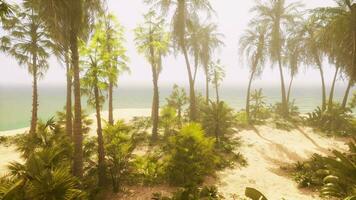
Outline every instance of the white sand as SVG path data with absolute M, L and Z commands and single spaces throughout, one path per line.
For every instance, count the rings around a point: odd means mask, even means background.
M 270 199 L 275 200 L 279 200 L 283 198 L 290 200 L 305 200 L 320 199 L 317 193 L 306 190 L 298 189 L 296 183 L 279 167 L 307 159 L 314 153 L 324 154 L 330 154 L 330 148 L 342 150 L 347 150 L 346 142 L 335 139 L 323 137 L 315 133 L 309 128 L 300 128 L 296 130 L 288 131 L 277 130 L 267 126 L 260 126 L 253 130 L 247 130 L 236 134 L 242 138 L 243 146 L 240 150 L 243 155 L 248 159 L 248 166 L 243 168 L 226 169 L 218 173 L 218 188 L 228 200 L 232 194 L 244 195 L 244 191 L 246 187 L 254 187 L 262 192 Z
M 20 159 L 20 155 L 15 151 L 15 147 L 11 146 L 9 147 L 3 146 L 5 145 L 0 145 L 0 176 L 4 172 L 6 172 L 6 166 L 7 166 L 9 162 L 15 161 L 19 161 Z M 115 120 L 120 119 L 127 121 L 128 121 L 134 117 L 146 117 L 150 116 L 151 110 L 149 109 L 116 109 L 113 114 Z M 18 134 L 22 134 L 29 130 L 29 128 L 24 128 L 20 129 L 5 131 L 0 131 L 0 136 L 13 136 Z M 96 135 L 96 115 L 91 113 L 90 117 L 93 121 L 93 123 L 91 127 L 90 135 Z M 103 120 L 107 120 L 108 114 L 107 110 L 106 111 L 102 113 Z

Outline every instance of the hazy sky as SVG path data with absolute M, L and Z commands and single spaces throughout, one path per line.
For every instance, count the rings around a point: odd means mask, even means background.
M 238 41 L 249 20 L 254 16 L 249 11 L 254 4 L 254 0 L 211 0 L 213 7 L 216 11 L 217 15 L 214 19 L 219 25 L 219 31 L 225 35 L 224 41 L 226 45 L 215 57 L 220 58 L 222 63 L 226 68 L 226 78 L 224 84 L 246 85 L 248 80 L 248 67 L 242 64 L 238 56 Z M 126 45 L 130 59 L 131 74 L 126 74 L 121 77 L 120 81 L 123 85 L 134 84 L 151 84 L 151 71 L 148 63 L 142 56 L 137 53 L 133 39 L 134 39 L 133 29 L 143 21 L 142 14 L 147 11 L 147 7 L 144 5 L 143 0 L 109 0 L 109 9 L 115 14 L 126 30 Z M 31 85 L 31 78 L 24 66 L 20 67 L 13 58 L 0 54 L 1 65 L 0 78 L 0 86 L 21 85 Z M 164 68 L 160 77 L 160 84 L 171 83 L 187 83 L 186 69 L 181 54 L 176 57 L 172 56 L 165 58 L 164 63 Z M 51 58 L 50 63 L 50 69 L 47 73 L 44 79 L 40 81 L 40 85 L 65 85 L 65 71 L 55 58 Z M 320 79 L 318 71 L 309 69 L 306 71 L 303 69 L 296 79 L 296 85 L 315 84 L 320 84 Z M 277 69 L 272 69 L 267 64 L 266 69 L 261 77 L 257 82 L 258 85 L 273 84 L 279 84 L 279 77 Z M 320 6 L 325 6 L 334 5 L 333 0 L 304 0 L 303 2 L 308 9 Z M 325 72 L 329 83 L 335 68 L 329 66 L 325 61 Z M 203 77 L 201 72 L 198 83 L 202 83 Z

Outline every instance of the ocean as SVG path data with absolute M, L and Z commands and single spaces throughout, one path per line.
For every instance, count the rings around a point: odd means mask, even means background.
M 30 87 L 19 86 L 9 87 L 0 86 L 0 131 L 2 131 L 28 127 L 30 123 L 32 92 Z M 114 108 L 151 108 L 152 90 L 150 86 L 128 86 L 116 88 L 114 95 Z M 64 110 L 66 95 L 65 86 L 53 86 L 49 87 L 39 87 L 39 118 L 45 120 L 50 118 L 55 115 L 56 111 Z M 320 86 L 309 86 L 307 87 L 294 87 L 290 98 L 294 99 L 301 113 L 310 112 L 321 104 L 321 93 Z M 232 107 L 237 110 L 245 108 L 246 88 L 242 87 L 227 86 L 222 88 L 220 93 L 221 99 L 228 103 Z M 268 104 L 273 104 L 280 101 L 280 89 L 277 85 L 262 88 Z M 165 104 L 165 98 L 171 93 L 171 87 L 165 86 L 160 87 L 160 97 L 161 105 Z M 335 90 L 335 100 L 341 100 L 345 90 L 344 87 L 337 87 Z M 85 97 L 82 101 L 83 108 L 88 112 L 92 113 L 93 109 L 87 107 Z M 203 93 L 204 89 L 198 89 Z M 213 90 L 210 94 L 214 95 Z M 104 110 L 108 107 L 105 105 Z

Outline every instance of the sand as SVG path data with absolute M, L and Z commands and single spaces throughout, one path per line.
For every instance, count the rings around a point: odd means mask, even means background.
M 311 128 L 301 127 L 291 131 L 278 130 L 269 126 L 258 126 L 253 129 L 240 131 L 234 135 L 242 139 L 243 145 L 239 150 L 247 159 L 248 163 L 248 167 L 236 167 L 232 169 L 226 169 L 217 173 L 217 178 L 215 182 L 221 193 L 228 199 L 233 199 L 233 195 L 243 196 L 245 187 L 253 187 L 263 192 L 270 200 L 279 200 L 283 198 L 290 200 L 308 200 L 319 199 L 318 193 L 307 190 L 298 189 L 297 184 L 280 167 L 293 163 L 307 159 L 314 153 L 326 155 L 331 153 L 331 149 L 337 149 L 342 151 L 347 150 L 347 146 L 344 140 L 333 138 L 328 138 L 314 132 Z M 113 196 L 112 199 L 126 199 L 149 200 L 152 192 L 157 192 L 166 187 L 138 188 L 130 188 L 131 194 L 123 197 Z M 19 155 L 15 152 L 13 147 L 8 147 L 0 146 L 0 174 L 6 170 L 6 164 L 11 161 L 19 160 Z M 150 109 L 119 109 L 114 112 L 115 119 L 119 119 L 129 120 L 136 116 L 150 116 Z M 27 129 L 22 129 L 18 130 L 0 132 L 0 136 L 5 135 L 14 135 L 22 132 Z M 91 134 L 95 134 L 96 127 L 95 122 L 91 128 Z M 107 112 L 103 112 L 103 117 L 107 116 Z M 89 116 L 94 119 L 95 113 Z
M 311 128 L 301 127 L 291 131 L 286 131 L 274 129 L 268 126 L 259 126 L 251 130 L 244 130 L 236 135 L 242 138 L 243 145 L 240 150 L 243 155 L 247 158 L 248 166 L 243 168 L 226 169 L 218 173 L 218 181 L 217 185 L 220 191 L 228 199 L 234 199 L 230 196 L 237 194 L 243 196 L 246 187 L 253 187 L 259 190 L 265 194 L 267 198 L 274 200 L 279 200 L 283 198 L 290 200 L 305 200 L 320 199 L 318 193 L 303 189 L 298 189 L 297 185 L 281 167 L 293 163 L 307 159 L 314 153 L 318 153 L 323 155 L 330 154 L 331 148 L 343 151 L 348 149 L 344 141 L 333 138 L 327 138 L 315 133 Z

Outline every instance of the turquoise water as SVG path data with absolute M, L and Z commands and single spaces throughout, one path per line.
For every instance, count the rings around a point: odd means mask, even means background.
M 19 128 L 28 127 L 30 123 L 31 109 L 31 87 L 0 87 L 0 131 L 15 129 Z M 152 91 L 151 87 L 120 87 L 115 91 L 114 98 L 114 108 L 147 108 L 151 107 Z M 53 116 L 56 111 L 63 110 L 65 103 L 65 87 L 39 87 L 39 117 L 42 119 L 47 119 Z M 321 97 L 320 87 L 316 86 L 311 87 L 295 87 L 292 92 L 292 98 L 296 99 L 296 103 L 299 107 L 300 111 L 304 113 L 312 111 L 316 106 L 320 105 Z M 235 109 L 240 109 L 244 107 L 245 103 L 245 98 L 246 88 L 232 87 L 226 87 L 221 89 L 221 99 L 227 102 Z M 271 86 L 263 88 L 266 101 L 271 104 L 280 101 L 280 88 L 277 86 L 273 87 Z M 170 93 L 171 87 L 160 87 L 160 93 L 161 103 Z M 337 87 L 335 93 L 336 100 L 340 100 L 344 92 L 344 87 Z M 82 104 L 85 109 L 87 107 L 84 98 Z M 93 112 L 89 110 L 88 112 Z

